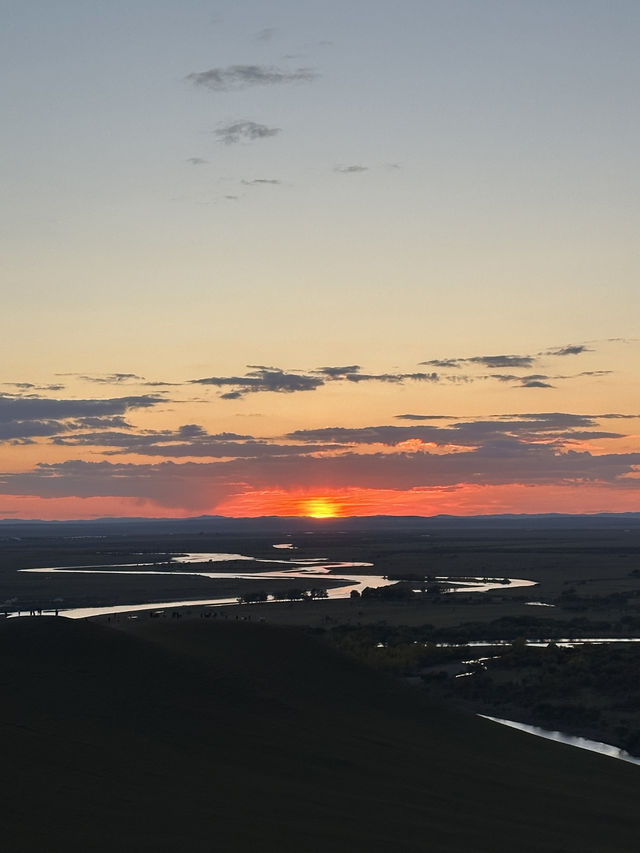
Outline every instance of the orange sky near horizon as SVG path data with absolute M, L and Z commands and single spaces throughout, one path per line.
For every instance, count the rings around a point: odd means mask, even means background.
M 638 488 L 623 492 L 580 486 L 529 486 L 516 484 L 503 486 L 479 486 L 468 484 L 453 488 L 412 490 L 403 492 L 391 490 L 357 489 L 317 494 L 270 492 L 248 493 L 226 501 L 217 508 L 217 512 L 224 515 L 253 517 L 266 515 L 285 516 L 313 516 L 319 507 L 321 517 L 346 517 L 378 515 L 402 516 L 407 515 L 431 516 L 441 514 L 458 515 L 566 513 L 573 514 L 608 512 L 638 512 L 640 507 L 640 482 Z
M 331 518 L 384 515 L 402 516 L 526 514 L 587 514 L 609 512 L 638 512 L 640 507 L 640 482 L 638 487 L 622 490 L 597 487 L 511 484 L 503 486 L 483 486 L 470 484 L 440 489 L 420 489 L 405 491 L 374 489 L 349 489 L 332 492 L 310 493 L 298 490 L 289 493 L 279 490 L 249 492 L 237 495 L 208 510 L 198 512 L 160 505 L 153 501 L 118 497 L 62 498 L 44 499 L 36 496 L 0 497 L 0 519 L 87 520 L 105 517 L 142 517 L 173 518 L 207 514 L 231 517 L 258 517 L 263 516 Z

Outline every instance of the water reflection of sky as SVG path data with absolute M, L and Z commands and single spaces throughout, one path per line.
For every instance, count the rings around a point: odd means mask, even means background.
M 582 645 L 601 645 L 621 643 L 640 643 L 640 637 L 586 638 L 581 637 L 577 638 L 560 638 L 526 639 L 524 644 L 528 647 L 546 648 L 550 645 L 569 648 Z M 513 645 L 512 641 L 506 640 L 474 640 L 461 643 L 449 642 L 440 642 L 433 644 L 439 648 L 460 648 L 509 647 Z
M 489 720 L 510 727 L 515 728 L 526 733 L 552 740 L 568 745 L 587 750 L 638 765 L 640 765 L 640 759 L 633 756 L 621 748 L 608 744 L 580 737 L 569 735 L 556 731 L 545 730 L 539 727 L 484 715 L 477 715 Z
M 157 559 L 152 562 L 116 564 L 106 567 L 89 566 L 59 566 L 21 569 L 20 571 L 35 573 L 64 573 L 97 574 L 194 576 L 215 579 L 240 580 L 301 580 L 307 583 L 315 579 L 326 580 L 330 577 L 345 581 L 344 585 L 327 590 L 329 599 L 347 599 L 354 590 L 360 593 L 367 587 L 380 588 L 397 582 L 380 575 L 357 575 L 342 573 L 346 570 L 357 568 L 372 568 L 374 564 L 369 562 L 351 561 L 331 562 L 322 557 L 298 559 L 265 559 L 242 554 L 221 552 L 190 552 L 171 555 L 164 560 Z M 160 603 L 152 603 L 61 609 L 59 614 L 71 618 L 86 618 L 90 616 L 189 606 L 221 606 L 237 603 L 237 597 L 218 598 L 196 600 L 189 599 Z M 451 581 L 450 593 L 486 592 L 498 588 L 502 589 L 534 585 L 532 581 L 514 578 L 502 579 L 479 578 L 465 578 L 464 583 Z M 226 562 L 244 562 L 265 563 L 288 567 L 259 572 L 210 571 L 201 567 Z M 171 569 L 172 565 L 198 566 L 199 570 L 184 571 Z M 289 549 L 289 543 L 278 543 L 275 548 Z M 160 570 L 159 565 L 168 566 Z

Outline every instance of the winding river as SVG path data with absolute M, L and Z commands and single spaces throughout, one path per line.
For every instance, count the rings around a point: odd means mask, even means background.
M 321 558 L 287 560 L 258 558 L 241 554 L 196 552 L 171 556 L 169 565 L 208 565 L 227 562 L 249 562 L 280 565 L 288 567 L 266 571 L 241 573 L 207 570 L 188 571 L 156 569 L 157 563 L 131 563 L 117 564 L 109 568 L 98 568 L 94 566 L 61 566 L 21 569 L 22 572 L 45 573 L 119 574 L 123 575 L 138 574 L 151 576 L 166 575 L 198 576 L 215 579 L 252 580 L 327 580 L 330 576 L 345 583 L 327 590 L 329 599 L 347 599 L 354 590 L 361 593 L 366 587 L 380 588 L 397 582 L 379 575 L 363 575 L 347 573 L 342 570 L 374 567 L 370 562 L 331 562 Z M 212 607 L 238 604 L 235 596 L 201 599 L 94 607 L 62 608 L 55 612 L 67 618 L 79 619 L 97 616 L 171 609 L 187 606 L 199 606 Z M 534 735 L 592 751 L 638 765 L 640 760 L 615 746 L 515 722 L 486 716 L 490 721 L 515 728 Z M 478 577 L 458 581 L 445 577 L 439 577 L 451 585 L 445 594 L 487 592 L 496 589 L 509 589 L 535 586 L 535 581 L 515 578 L 497 579 Z M 560 645 L 572 645 L 584 643 L 639 642 L 637 638 L 615 639 L 568 639 L 558 641 L 546 640 L 528 640 L 527 645 L 546 645 L 551 641 Z M 442 643 L 437 645 L 500 646 L 501 642 L 481 641 L 461 644 Z M 273 547 L 283 550 L 291 549 L 287 542 Z M 268 601 L 280 600 L 270 595 Z M 534 605 L 541 602 L 527 602 Z
M 372 562 L 331 562 L 323 558 L 297 559 L 268 559 L 233 553 L 193 553 L 172 555 L 170 565 L 207 565 L 206 569 L 189 571 L 153 568 L 158 562 L 116 564 L 108 568 L 98 568 L 94 565 L 26 568 L 19 571 L 33 573 L 55 573 L 172 575 L 196 576 L 217 579 L 248 580 L 303 580 L 307 583 L 314 580 L 326 580 L 330 577 L 346 583 L 327 590 L 329 599 L 348 599 L 354 590 L 361 593 L 366 587 L 379 588 L 390 585 L 396 582 L 380 575 L 362 575 L 343 572 L 343 570 L 374 567 Z M 88 618 L 94 616 L 192 606 L 205 606 L 209 607 L 237 604 L 237 597 L 216 598 L 118 605 L 97 607 L 59 608 L 59 615 L 69 618 Z M 479 577 L 456 581 L 450 581 L 452 585 L 446 594 L 477 592 L 486 592 L 491 590 L 533 586 L 535 582 L 518 578 L 498 579 Z M 248 562 L 272 564 L 289 567 L 267 571 L 242 573 L 208 570 L 208 565 L 225 562 Z M 270 595 L 269 601 L 279 600 Z

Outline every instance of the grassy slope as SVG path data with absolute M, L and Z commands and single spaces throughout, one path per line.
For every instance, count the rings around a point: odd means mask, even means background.
M 198 622 L 145 624 L 129 634 L 91 623 L 41 617 L 0 623 L 0 754 L 4 763 L 1 838 L 6 850 L 184 851 L 408 851 L 591 853 L 637 851 L 639 768 L 535 739 L 480 720 L 428 707 L 423 697 L 363 669 L 297 631 L 262 625 Z

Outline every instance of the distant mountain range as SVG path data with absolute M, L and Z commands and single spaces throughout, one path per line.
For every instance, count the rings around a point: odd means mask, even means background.
M 386 531 L 474 529 L 579 529 L 635 527 L 640 524 L 640 512 L 602 513 L 586 515 L 558 514 L 516 514 L 465 516 L 439 515 L 427 517 L 417 516 L 380 516 L 321 518 L 268 516 L 253 518 L 234 518 L 212 515 L 183 518 L 117 518 L 111 517 L 89 520 L 54 521 L 17 519 L 0 519 L 0 530 L 3 535 L 27 535 L 31 533 L 50 533 L 60 535 L 92 535 L 155 531 L 161 528 L 164 533 L 256 533 L 265 532 L 282 534 L 312 531 Z

